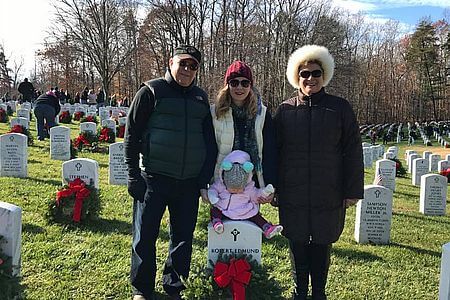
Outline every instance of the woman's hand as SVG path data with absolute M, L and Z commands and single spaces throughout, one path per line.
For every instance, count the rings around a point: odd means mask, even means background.
M 262 196 L 262 195 L 257 198 L 258 203 L 262 204 L 269 203 L 273 200 L 274 196 L 273 192 L 271 195 L 270 193 L 270 195 L 266 197 Z

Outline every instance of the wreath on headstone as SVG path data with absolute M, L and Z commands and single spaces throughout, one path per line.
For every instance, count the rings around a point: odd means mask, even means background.
M 76 121 L 80 121 L 84 116 L 85 115 L 84 112 L 80 111 L 78 111 L 74 113 L 73 119 Z
M 406 173 L 406 169 L 403 166 L 400 160 L 396 158 L 390 158 L 390 160 L 394 161 L 396 164 L 396 177 L 405 177 L 407 172 Z
M 79 223 L 87 219 L 91 219 L 98 216 L 100 209 L 99 193 L 92 183 L 88 185 L 82 180 L 79 178 L 74 179 L 76 180 L 71 181 L 61 189 L 57 190 L 56 198 L 48 200 L 48 211 L 46 216 L 49 221 L 59 223 L 64 223 L 68 224 Z
M 447 169 L 440 171 L 440 175 L 447 177 L 448 181 L 449 184 L 450 182 L 450 168 L 447 168 Z
M 94 116 L 90 115 L 88 116 L 84 116 L 80 119 L 80 123 L 87 122 L 93 122 L 97 124 L 98 122 L 97 118 Z
M 8 116 L 7 111 L 6 111 L 2 108 L 0 108 L 0 123 L 7 123 L 9 121 L 9 117 Z
M 6 241 L 3 236 L 0 235 L 0 286 L 1 296 L 6 298 L 0 298 L 3 299 L 15 299 L 15 297 L 20 295 L 21 293 L 20 278 L 13 273 L 12 257 L 6 255 L 2 250 L 1 244 L 6 243 Z
M 71 123 L 72 117 L 69 111 L 62 111 L 60 115 L 59 116 L 59 123 L 69 124 Z
M 98 152 L 98 140 L 97 135 L 93 134 L 93 133 L 88 131 L 84 131 L 79 134 L 79 136 L 72 141 L 73 146 L 74 150 L 82 152 L 83 151 Z
M 113 143 L 115 142 L 115 136 L 114 132 L 111 128 L 104 126 L 100 129 L 98 141 L 99 140 L 100 142 Z
M 27 136 L 27 140 L 28 146 L 30 146 L 34 144 L 34 140 L 29 130 L 25 127 L 21 125 L 17 124 L 12 127 L 8 133 L 19 133 L 23 134 Z

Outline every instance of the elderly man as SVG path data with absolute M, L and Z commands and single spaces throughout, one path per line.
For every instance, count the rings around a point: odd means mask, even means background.
M 212 177 L 217 153 L 217 149 L 207 95 L 203 90 L 196 86 L 195 79 L 201 60 L 201 54 L 194 46 L 182 45 L 177 47 L 169 61 L 169 69 L 163 78 L 151 80 L 143 84 L 135 96 L 130 108 L 127 120 L 125 138 L 125 159 L 129 174 L 128 191 L 134 200 L 133 213 L 133 235 L 131 265 L 131 280 L 134 300 L 147 299 L 154 299 L 154 291 L 156 271 L 156 241 L 158 237 L 161 219 L 167 206 L 170 214 L 170 241 L 168 255 L 163 272 L 163 288 L 172 299 L 182 299 L 180 293 L 185 287 L 182 280 L 188 277 L 191 259 L 193 234 L 197 218 L 200 190 L 204 193 L 207 184 Z M 142 171 L 139 165 L 139 153 L 142 154 Z

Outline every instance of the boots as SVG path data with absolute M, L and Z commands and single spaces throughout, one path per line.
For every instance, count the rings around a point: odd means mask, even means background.
M 313 300 L 327 300 L 325 290 L 330 262 L 331 244 L 323 245 L 311 244 L 310 260 L 311 268 L 312 297 Z

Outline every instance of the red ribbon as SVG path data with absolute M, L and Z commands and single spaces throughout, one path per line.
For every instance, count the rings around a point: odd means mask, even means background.
M 77 178 L 73 181 L 69 182 L 69 187 L 57 192 L 56 200 L 58 207 L 60 203 L 61 198 L 68 197 L 75 193 L 75 202 L 73 210 L 73 218 L 72 216 L 73 221 L 78 222 L 80 221 L 83 202 L 90 194 L 90 190 L 85 187 L 86 186 L 85 182 L 80 179 L 81 178 Z
M 24 127 L 20 125 L 14 125 L 9 132 L 10 133 L 24 133 Z
M 214 268 L 214 279 L 218 286 L 222 288 L 226 287 L 230 285 L 230 288 L 233 296 L 233 300 L 245 300 L 245 285 L 248 285 L 251 277 L 251 268 L 249 263 L 244 259 L 240 259 L 236 260 L 232 258 L 229 265 L 225 263 L 221 262 L 217 262 Z

